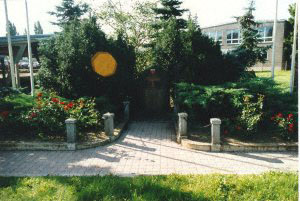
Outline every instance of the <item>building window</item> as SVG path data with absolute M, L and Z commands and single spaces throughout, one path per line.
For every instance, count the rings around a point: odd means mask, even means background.
M 219 44 L 222 44 L 222 35 L 223 35 L 222 31 L 216 31 L 212 32 L 207 32 L 206 35 L 210 38 L 214 40 L 215 42 L 219 42 Z
M 239 44 L 241 41 L 241 37 L 240 30 L 236 29 L 237 30 L 228 30 L 227 33 L 227 44 Z
M 271 26 L 267 26 L 265 27 L 260 27 L 258 30 L 259 36 L 260 34 L 260 40 L 261 38 L 262 42 L 272 42 L 273 27 Z

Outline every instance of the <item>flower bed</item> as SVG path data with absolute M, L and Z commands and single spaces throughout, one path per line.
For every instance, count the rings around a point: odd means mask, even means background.
M 74 100 L 70 100 L 59 97 L 53 93 L 48 94 L 46 93 L 38 93 L 35 99 L 31 101 L 33 102 L 31 107 L 16 109 L 18 104 L 8 104 L 7 97 L 4 98 L 4 103 L 0 104 L 2 107 L 0 109 L 0 140 L 24 140 L 61 141 L 65 141 L 65 120 L 68 118 L 76 118 L 79 134 L 84 135 L 90 131 L 92 131 L 94 137 L 104 129 L 101 120 L 101 114 L 96 108 L 95 99 L 91 98 L 81 98 Z M 86 137 L 82 135 L 82 139 L 86 139 Z M 5 104 L 10 105 L 6 108 Z
M 222 121 L 221 132 L 221 136 L 233 137 L 235 139 L 245 141 L 270 141 L 277 139 L 276 141 L 297 141 L 298 137 L 297 110 L 296 96 L 281 92 L 272 80 L 264 78 L 251 78 L 235 83 L 227 83 L 223 85 L 213 86 L 203 86 L 186 83 L 180 83 L 176 85 L 175 94 L 175 104 L 180 108 L 178 112 L 187 112 L 189 117 L 190 127 L 194 127 L 198 125 L 204 125 L 208 124 L 210 118 L 220 118 Z M 194 137 L 200 139 L 201 131 L 196 129 Z

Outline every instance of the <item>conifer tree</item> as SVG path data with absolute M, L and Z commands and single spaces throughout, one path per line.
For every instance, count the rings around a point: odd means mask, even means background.
M 37 21 L 34 25 L 34 33 L 37 34 L 43 34 L 43 30 L 41 25 L 39 21 Z
M 259 36 L 258 28 L 259 24 L 256 22 L 253 13 L 255 10 L 254 0 L 250 0 L 248 8 L 247 6 L 246 11 L 243 16 L 237 18 L 240 24 L 241 28 L 241 36 L 242 38 L 241 43 L 237 50 L 241 53 L 240 55 L 244 61 L 244 62 L 247 68 L 248 67 L 255 65 L 258 61 L 259 62 L 265 63 L 267 51 L 270 47 L 271 46 L 263 47 L 258 46 L 258 45 L 261 40 L 259 39 L 260 35 Z
M 160 2 L 162 6 L 161 8 L 155 8 L 153 9 L 154 11 L 157 15 L 160 20 L 166 21 L 170 19 L 171 18 L 175 18 L 177 23 L 177 26 L 175 26 L 179 29 L 185 28 L 186 26 L 186 20 L 185 20 L 181 18 L 183 14 L 183 13 L 187 11 L 186 9 L 180 9 L 182 2 L 181 0 L 161 0 L 161 2 Z
M 19 34 L 17 31 L 15 24 L 10 22 L 11 21 L 8 21 L 9 24 L 10 34 L 12 36 L 20 35 Z
M 49 12 L 49 14 L 57 17 L 58 18 L 57 21 L 59 22 L 52 22 L 52 24 L 57 25 L 63 27 L 66 23 L 67 25 L 70 21 L 77 20 L 88 11 L 89 7 L 86 3 L 82 4 L 76 4 L 75 5 L 74 0 L 63 0 L 61 5 L 60 6 L 56 6 L 56 11 L 52 12 Z

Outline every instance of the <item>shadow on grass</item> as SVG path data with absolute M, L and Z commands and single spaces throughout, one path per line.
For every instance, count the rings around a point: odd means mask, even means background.
M 138 177 L 124 178 L 108 175 L 110 176 L 78 177 L 38 177 L 33 179 L 29 178 L 17 178 L 15 177 L 1 178 L 0 184 L 0 188 L 11 187 L 14 192 L 19 188 L 24 187 L 32 188 L 32 185 L 47 185 L 43 192 L 40 191 L 34 192 L 34 198 L 45 198 L 45 196 L 56 197 L 60 197 L 60 200 L 69 200 L 71 194 L 72 200 L 80 200 L 84 201 L 89 200 L 105 200 L 109 201 L 116 200 L 116 201 L 123 200 L 134 200 L 157 201 L 165 201 L 169 200 L 176 201 L 207 201 L 211 199 L 206 198 L 202 192 L 198 193 L 183 190 L 182 187 L 189 182 L 187 178 L 173 176 L 171 179 L 166 176 L 147 177 L 143 176 Z M 25 195 L 23 199 L 31 198 Z M 60 192 L 60 189 L 64 189 L 64 192 Z M 26 180 L 31 180 L 30 182 L 26 182 Z M 53 185 L 57 186 L 53 189 Z M 35 182 L 31 181 L 36 180 Z
M 58 177 L 52 178 L 55 180 L 65 185 L 71 185 L 75 186 L 77 196 L 78 200 L 134 200 L 161 201 L 172 200 L 185 201 L 201 200 L 205 201 L 210 199 L 205 198 L 203 194 L 196 194 L 193 192 L 186 192 L 182 190 L 180 185 L 165 182 L 163 182 L 167 180 L 167 176 L 148 177 L 140 176 L 141 177 L 122 178 L 115 176 L 106 176 L 102 177 L 84 177 L 66 178 Z

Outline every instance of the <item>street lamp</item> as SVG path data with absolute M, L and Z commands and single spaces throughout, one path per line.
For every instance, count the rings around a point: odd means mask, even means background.
M 295 17 L 294 26 L 294 33 L 293 40 L 292 57 L 291 71 L 290 84 L 290 94 L 292 94 L 294 90 L 294 86 L 295 70 L 296 56 L 296 52 L 297 34 L 298 17 L 298 3 L 296 3 Z
M 272 54 L 272 64 L 271 75 L 272 79 L 274 79 L 275 63 L 275 56 L 276 40 L 277 21 L 278 5 L 278 0 L 276 0 L 276 5 L 275 16 L 273 28 L 273 39 Z
M 16 81 L 14 67 L 13 52 L 12 48 L 11 39 L 9 23 L 8 16 L 7 5 L 6 0 L 4 0 L 5 13 L 6 21 L 6 28 L 7 32 L 8 46 L 10 62 L 10 69 L 11 75 L 12 87 L 15 88 L 16 88 Z
M 31 90 L 31 96 L 34 96 L 34 80 L 33 73 L 32 58 L 31 41 L 30 37 L 29 20 L 28 13 L 27 0 L 25 0 L 26 13 L 27 27 L 27 33 L 28 49 L 29 65 L 30 70 L 30 74 Z

